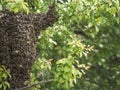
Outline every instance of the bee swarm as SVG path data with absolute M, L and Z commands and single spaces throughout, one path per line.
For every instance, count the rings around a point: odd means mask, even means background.
M 17 13 L 11 12 L 8 10 L 2 10 L 0 13 L 0 66 L 3 65 L 8 69 L 10 69 L 11 73 L 11 79 L 8 80 L 11 86 L 8 90 L 14 90 L 14 89 L 23 87 L 28 86 L 30 78 L 30 73 L 35 60 L 36 54 L 36 41 L 39 34 L 41 30 L 45 30 L 48 27 L 53 25 L 58 19 L 58 17 L 55 11 L 55 7 L 54 6 L 50 6 L 48 11 L 46 13 L 40 14 L 29 13 L 28 15 L 24 13 Z

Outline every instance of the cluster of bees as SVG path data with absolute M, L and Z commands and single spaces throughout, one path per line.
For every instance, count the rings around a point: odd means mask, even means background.
M 30 76 L 29 74 L 31 70 L 35 60 L 36 56 L 36 44 L 37 38 L 41 30 L 45 30 L 47 27 L 51 26 L 58 20 L 58 16 L 55 10 L 55 6 L 53 5 L 54 6 L 50 6 L 48 11 L 46 13 L 40 14 L 31 13 L 27 14 L 23 13 L 22 14 L 18 12 L 18 13 L 11 12 L 8 10 L 2 10 L 0 13 L 0 66 L 3 65 L 8 69 L 10 69 L 11 74 L 11 78 L 8 80 L 11 86 L 8 90 L 15 90 L 13 89 L 24 87 L 28 85 L 29 84 Z

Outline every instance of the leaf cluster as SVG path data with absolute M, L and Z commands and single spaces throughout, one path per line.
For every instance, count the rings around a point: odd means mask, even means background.
M 2 8 L 2 7 L 11 11 L 16 12 L 14 13 L 20 12 L 21 13 L 26 12 L 28 14 L 29 13 L 29 9 L 28 6 L 29 6 L 27 2 L 24 2 L 24 0 L 3 0 L 5 1 L 1 1 L 1 10 Z
M 10 75 L 10 71 L 9 70 L 5 70 L 7 69 L 3 66 L 1 66 L 0 69 L 0 89 L 4 90 L 8 90 L 6 89 L 10 87 L 10 86 L 7 80 L 7 79 L 11 77 Z

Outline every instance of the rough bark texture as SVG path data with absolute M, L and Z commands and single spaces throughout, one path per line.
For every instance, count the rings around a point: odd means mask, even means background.
M 31 13 L 28 15 L 23 13 L 23 14 L 18 13 L 14 13 L 7 10 L 4 10 L 0 12 L 0 66 L 4 64 L 7 69 L 10 69 L 12 78 L 8 80 L 11 86 L 8 90 L 15 90 L 13 89 L 24 87 L 28 85 L 29 83 L 30 77 L 29 73 L 30 73 L 35 60 L 36 54 L 36 40 L 41 30 L 45 30 L 47 27 L 51 26 L 57 21 L 58 17 L 55 11 L 55 7 L 54 6 L 50 6 L 48 11 L 46 13 L 42 14 L 35 14 Z

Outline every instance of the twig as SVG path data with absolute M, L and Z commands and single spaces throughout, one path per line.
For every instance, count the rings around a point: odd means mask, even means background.
M 20 88 L 16 89 L 13 90 L 25 90 L 29 88 L 34 87 L 37 85 L 46 83 L 54 81 L 52 80 L 54 79 L 49 79 L 51 80 L 42 81 L 38 83 L 36 83 L 32 85 Z

